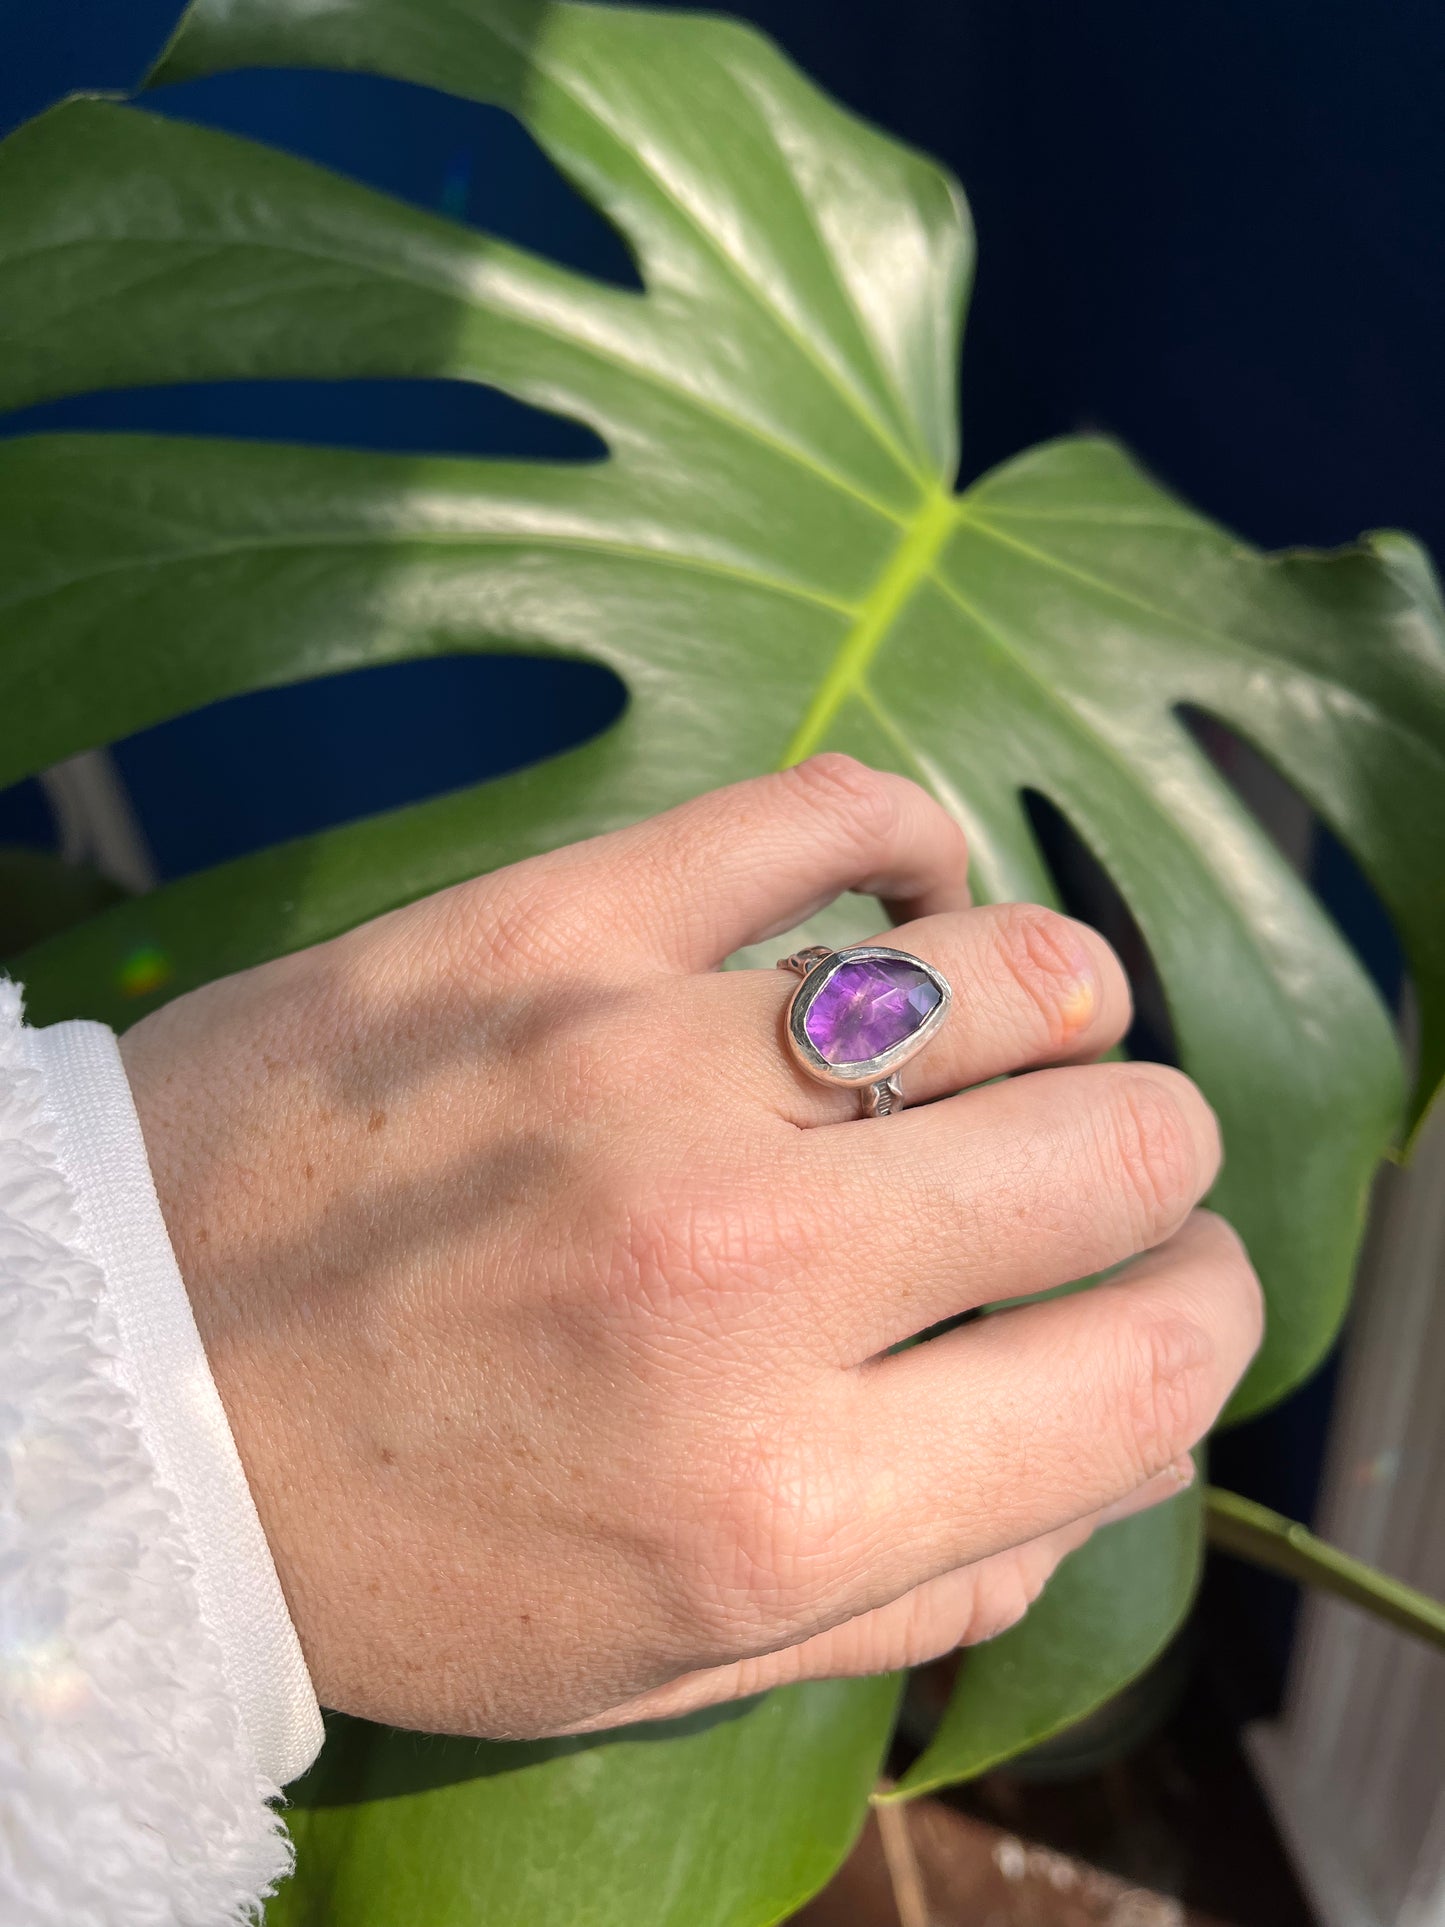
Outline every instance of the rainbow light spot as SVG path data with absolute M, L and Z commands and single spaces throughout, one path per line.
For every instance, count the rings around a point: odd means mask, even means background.
M 1079 979 L 1062 1003 L 1060 1013 L 1062 1017 L 1066 1036 L 1070 1037 L 1087 1027 L 1095 1012 L 1096 1000 L 1094 984 L 1091 979 Z
M 139 997 L 151 994 L 163 986 L 172 976 L 172 963 L 164 952 L 154 945 L 139 946 L 127 956 L 120 967 L 117 981 L 122 994 L 129 997 Z
M 1384 1450 L 1372 1459 L 1357 1464 L 1353 1470 L 1352 1481 L 1357 1488 L 1392 1485 L 1399 1473 L 1401 1461 L 1400 1453 L 1396 1450 Z

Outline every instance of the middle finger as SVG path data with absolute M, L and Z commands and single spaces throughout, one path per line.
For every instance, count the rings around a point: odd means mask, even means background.
M 1154 1063 L 1109 1063 L 1043 1070 L 976 1089 L 902 1115 L 801 1134 L 786 1180 L 808 1231 L 806 1264 L 792 1282 L 800 1314 L 821 1339 L 831 1363 L 855 1364 L 963 1310 L 1002 1299 L 1033 1294 L 1109 1268 L 1171 1237 L 1212 1184 L 1220 1162 L 1219 1132 L 1212 1111 L 1189 1078 Z

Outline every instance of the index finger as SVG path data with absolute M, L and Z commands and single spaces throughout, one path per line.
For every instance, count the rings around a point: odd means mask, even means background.
M 968 907 L 967 842 L 959 825 L 925 790 L 902 776 L 871 768 L 844 754 L 826 753 L 780 771 L 708 793 L 641 823 L 533 861 L 577 883 L 587 901 L 589 931 L 605 930 L 612 944 L 689 973 L 711 969 L 737 949 L 789 930 L 849 889 L 880 898 L 894 918 L 911 918 Z

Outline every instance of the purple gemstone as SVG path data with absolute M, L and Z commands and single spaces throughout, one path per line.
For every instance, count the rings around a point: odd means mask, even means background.
M 927 973 L 914 964 L 886 959 L 863 959 L 841 963 L 814 996 L 803 1019 L 803 1029 L 823 1060 L 837 1066 L 860 1063 L 879 1057 L 912 1036 L 941 1001 L 941 990 Z

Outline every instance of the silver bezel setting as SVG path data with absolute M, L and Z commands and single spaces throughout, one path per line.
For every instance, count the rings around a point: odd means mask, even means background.
M 849 1087 L 870 1086 L 888 1078 L 924 1047 L 944 1022 L 952 1000 L 952 988 L 941 972 L 916 955 L 889 946 L 857 945 L 835 951 L 809 969 L 796 988 L 787 1009 L 785 1033 L 790 1052 L 801 1067 L 817 1080 Z M 865 1061 L 836 1066 L 823 1057 L 806 1034 L 804 1023 L 813 999 L 843 964 L 872 960 L 903 962 L 920 970 L 940 989 L 941 1000 L 913 1033 L 887 1052 Z

